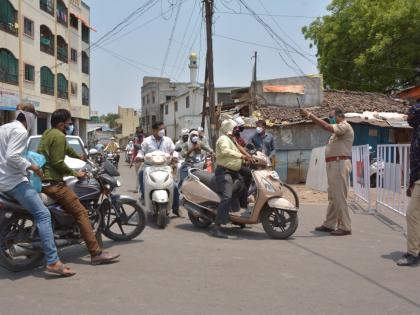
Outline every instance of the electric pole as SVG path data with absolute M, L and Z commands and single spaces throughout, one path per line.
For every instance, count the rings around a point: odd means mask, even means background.
M 254 112 L 256 110 L 257 100 L 256 98 L 257 94 L 257 88 L 256 84 L 257 78 L 257 53 L 255 50 L 254 54 L 253 59 L 254 57 L 254 64 L 252 76 L 252 84 L 251 82 L 252 89 L 251 87 L 252 97 L 251 104 L 250 113 Z
M 208 77 L 208 93 L 209 105 L 210 129 L 210 142 L 215 149 L 216 139 L 215 102 L 214 80 L 213 65 L 213 58 L 212 35 L 212 20 L 213 14 L 214 0 L 204 0 L 205 5 L 206 23 L 207 45 L 206 61 L 206 65 Z
M 205 70 L 204 83 L 203 100 L 202 115 L 201 126 L 204 130 L 205 124 L 205 120 L 207 109 L 207 85 L 208 79 L 207 81 L 208 76 L 207 59 L 207 54 L 206 57 L 206 63 Z

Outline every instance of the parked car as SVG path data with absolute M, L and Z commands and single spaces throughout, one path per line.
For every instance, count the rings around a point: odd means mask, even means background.
M 77 153 L 82 156 L 83 155 L 88 156 L 88 152 L 87 152 L 83 141 L 80 137 L 76 136 L 66 136 L 67 144 Z M 86 164 L 84 161 L 66 156 L 64 161 L 67 166 L 74 170 L 79 170 L 83 168 Z M 38 135 L 36 136 L 32 136 L 28 138 L 27 145 L 27 150 L 37 152 L 40 141 L 42 136 Z

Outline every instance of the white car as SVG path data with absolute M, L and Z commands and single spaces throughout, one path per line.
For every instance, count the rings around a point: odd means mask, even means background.
M 82 156 L 88 156 L 88 153 L 85 148 L 83 141 L 80 137 L 76 136 L 66 136 L 67 143 L 75 152 Z M 87 164 L 83 160 L 72 158 L 66 155 L 64 161 L 67 166 L 72 169 L 77 171 L 83 168 Z M 30 151 L 37 152 L 40 141 L 42 136 L 38 135 L 36 136 L 32 136 L 28 138 L 27 145 L 27 150 Z

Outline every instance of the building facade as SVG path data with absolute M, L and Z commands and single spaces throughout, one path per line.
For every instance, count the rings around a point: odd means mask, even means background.
M 122 127 L 121 128 L 121 137 L 128 137 L 134 134 L 136 129 L 139 125 L 139 115 L 138 111 L 133 108 L 129 108 L 118 106 L 118 113 L 119 117 L 117 120 L 117 124 Z
M 6 123 L 14 119 L 14 110 L 19 102 L 31 102 L 39 113 L 34 134 L 40 134 L 50 126 L 51 113 L 58 108 L 65 108 L 70 110 L 75 120 L 76 133 L 86 140 L 87 132 L 86 123 L 90 115 L 90 8 L 80 0 L 36 0 L 32 1 L 14 0 L 0 0 L 0 124 Z

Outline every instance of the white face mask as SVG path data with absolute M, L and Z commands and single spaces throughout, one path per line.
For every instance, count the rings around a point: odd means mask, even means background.
M 191 138 L 191 142 L 193 143 L 197 143 L 198 141 L 198 136 L 194 136 L 192 137 Z
M 262 127 L 257 127 L 256 130 L 257 133 L 260 134 L 264 131 Z
M 158 133 L 159 137 L 164 137 L 165 135 L 165 129 L 160 129 Z

